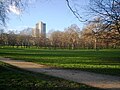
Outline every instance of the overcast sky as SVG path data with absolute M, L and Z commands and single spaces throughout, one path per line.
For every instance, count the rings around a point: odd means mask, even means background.
M 34 28 L 36 23 L 40 21 L 44 22 L 45 23 L 46 23 L 47 28 L 47 32 L 52 29 L 59 30 L 64 30 L 64 28 L 66 28 L 72 24 L 76 24 L 81 28 L 83 27 L 83 23 L 79 22 L 69 9 L 67 6 L 66 1 L 64 0 L 36 0 L 38 1 L 34 0 L 29 0 L 29 5 L 24 12 L 20 13 L 22 12 L 20 11 L 13 6 L 10 7 L 10 8 L 13 13 L 10 14 L 10 19 L 7 25 L 8 27 L 7 26 L 8 31 L 10 29 L 17 30 L 21 30 L 27 27 L 29 27 Z M 84 16 L 84 11 L 85 13 L 84 9 L 86 6 L 87 3 L 88 5 L 88 0 L 72 0 L 74 1 L 74 5 L 76 5 L 79 10 L 80 15 Z M 76 3 L 80 5 L 78 7 L 76 4 Z M 73 5 L 73 1 L 72 3 L 69 4 Z

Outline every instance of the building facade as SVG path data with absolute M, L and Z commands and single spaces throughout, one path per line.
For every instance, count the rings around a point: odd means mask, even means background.
M 37 23 L 35 28 L 33 28 L 32 32 L 32 36 L 35 37 L 44 37 L 45 39 L 46 35 L 46 24 L 42 22 L 39 22 Z

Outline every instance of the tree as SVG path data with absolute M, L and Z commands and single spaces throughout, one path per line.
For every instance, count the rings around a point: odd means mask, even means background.
M 9 31 L 8 38 L 8 45 L 13 46 L 13 48 L 16 44 L 16 33 L 15 35 L 14 31 Z
M 100 20 L 104 21 L 103 24 L 105 25 L 104 28 L 104 29 L 111 30 L 116 29 L 119 33 L 120 35 L 120 0 L 90 0 L 90 9 L 93 15 L 96 16 L 98 16 L 103 19 Z M 115 27 L 112 27 L 113 26 Z
M 81 43 L 83 43 L 83 47 L 86 48 L 92 48 L 96 49 L 96 42 L 97 44 L 96 40 L 95 33 L 94 34 L 95 25 L 90 23 L 88 24 L 83 28 L 81 38 L 83 42 Z
M 67 38 L 66 38 L 68 42 L 69 48 L 72 47 L 70 48 L 75 49 L 79 41 L 79 36 L 80 28 L 76 25 L 74 24 L 72 25 L 65 30 L 65 32 L 67 36 Z
M 50 38 L 52 46 L 54 46 L 54 48 L 59 47 L 61 47 L 61 33 L 63 32 L 58 31 L 54 31 L 53 33 L 52 31 Z
M 89 9 L 90 12 L 88 13 L 94 17 L 96 16 L 102 18 L 101 20 L 105 22 L 102 23 L 106 25 L 104 25 L 104 30 L 106 29 L 110 31 L 110 30 L 114 30 L 113 29 L 118 31 L 120 35 L 120 0 L 90 0 Z M 70 2 L 72 0 L 66 0 L 67 4 L 69 8 L 79 21 L 81 22 L 83 21 L 83 17 L 81 17 L 76 8 L 71 7 Z
M 96 18 L 92 21 L 96 21 L 94 22 L 90 22 L 86 25 L 82 31 L 82 35 L 81 39 L 82 38 L 84 42 L 83 42 L 85 47 L 91 48 L 91 47 L 95 49 L 102 48 L 115 48 L 119 47 L 120 43 L 120 34 L 115 30 L 114 29 L 110 31 L 106 30 L 103 29 L 105 28 L 101 28 L 105 26 L 104 25 L 101 21 L 101 18 Z
M 24 9 L 27 4 L 27 0 L 0 0 L 0 25 L 6 25 L 6 21 L 8 20 L 8 15 L 11 11 L 12 13 L 11 7 L 13 7 L 18 10 L 20 10 L 20 11 Z

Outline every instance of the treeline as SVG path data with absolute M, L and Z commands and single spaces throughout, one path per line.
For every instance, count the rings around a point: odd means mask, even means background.
M 21 47 L 28 48 L 33 47 L 33 46 L 37 48 L 42 48 L 40 47 L 48 48 L 52 48 L 57 49 L 55 48 L 72 49 L 82 49 L 80 48 L 86 49 L 84 48 L 90 49 L 94 49 L 111 48 L 120 48 L 120 33 L 115 30 L 104 30 L 100 28 L 101 24 L 102 23 L 95 24 L 97 23 L 89 22 L 81 31 L 80 28 L 76 25 L 74 24 L 67 28 L 63 31 L 58 31 L 55 30 L 50 33 L 49 33 L 47 38 L 41 37 L 33 37 L 30 35 L 26 35 L 16 34 L 12 31 L 8 33 L 4 33 L 4 30 L 0 30 L 0 45 L 3 46 Z

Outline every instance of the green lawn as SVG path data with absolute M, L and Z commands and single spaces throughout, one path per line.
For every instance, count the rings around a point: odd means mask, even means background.
M 2 47 L 4 48 L 0 48 L 0 56 L 13 58 L 16 59 L 21 60 L 30 61 L 47 65 L 54 66 L 62 68 L 77 69 L 88 71 L 90 71 L 98 73 L 114 75 L 120 76 L 120 49 L 116 49 L 112 50 L 109 49 L 96 51 L 94 50 L 59 50 L 61 49 L 57 50 L 41 49 L 30 49 L 18 48 L 14 48 Z
M 0 90 L 102 90 L 100 89 L 99 89 L 91 87 L 81 84 L 76 83 L 69 81 L 63 79 L 57 78 L 50 76 L 42 74 L 30 72 L 22 70 L 7 64 L 0 62 Z

